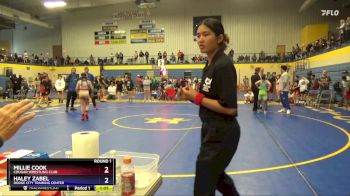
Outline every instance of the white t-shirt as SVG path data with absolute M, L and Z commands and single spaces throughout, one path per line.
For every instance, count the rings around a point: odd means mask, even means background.
M 308 91 L 307 87 L 309 83 L 309 80 L 305 78 L 303 78 L 299 80 L 300 93 L 301 92 L 305 92 L 307 89 Z
M 62 79 L 57 79 L 55 83 L 55 87 L 57 91 L 63 91 L 65 87 L 65 81 Z
M 107 92 L 108 90 L 108 94 L 111 95 L 116 95 L 116 86 L 109 86 Z
M 287 72 L 285 72 L 281 75 L 279 84 L 280 88 L 280 91 L 286 91 L 288 92 L 290 87 L 289 86 L 289 77 Z
M 145 90 L 150 90 L 150 88 L 151 80 L 147 79 L 143 80 L 144 91 Z

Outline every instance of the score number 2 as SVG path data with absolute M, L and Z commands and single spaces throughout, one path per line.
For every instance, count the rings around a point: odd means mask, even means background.
M 109 169 L 106 165 L 104 168 L 104 173 L 109 173 Z

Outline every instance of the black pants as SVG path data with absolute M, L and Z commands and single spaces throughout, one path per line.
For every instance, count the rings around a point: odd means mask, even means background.
M 225 121 L 213 121 L 209 122 L 203 121 L 202 130 L 202 141 L 199 154 L 196 163 L 196 173 L 194 187 L 194 195 L 199 196 L 215 195 L 215 190 L 220 191 L 224 196 L 239 195 L 232 179 L 225 173 L 225 169 L 229 164 L 238 147 L 240 135 L 240 127 L 235 118 L 234 121 L 229 122 Z
M 89 91 L 89 95 L 92 101 L 93 105 L 93 107 L 96 107 L 96 103 L 97 91 L 95 93 L 95 89 L 94 91 L 90 90 Z
M 74 91 L 68 91 L 67 95 L 66 108 L 70 107 L 69 106 L 70 100 L 71 102 L 71 108 L 75 107 L 74 106 L 74 103 L 77 97 L 77 93 Z
M 258 108 L 258 97 L 259 91 L 253 91 L 254 96 L 254 100 L 253 111 L 256 111 Z

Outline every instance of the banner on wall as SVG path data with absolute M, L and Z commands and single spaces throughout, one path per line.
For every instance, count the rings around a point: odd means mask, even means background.
M 149 29 L 147 30 L 148 32 L 147 43 L 163 43 L 165 40 L 165 34 L 164 29 Z
M 126 36 L 126 31 L 113 31 L 115 32 L 111 32 L 111 44 L 125 44 L 127 43 Z
M 95 38 L 95 45 L 99 45 L 110 44 L 110 32 L 108 31 L 96 31 L 98 32 L 94 32 Z
M 130 39 L 131 43 L 164 43 L 165 41 L 165 33 L 164 29 L 136 29 L 130 31 Z
M 147 35 L 147 30 L 145 29 L 133 29 L 135 30 L 130 30 L 130 42 L 133 43 L 147 43 L 148 33 Z

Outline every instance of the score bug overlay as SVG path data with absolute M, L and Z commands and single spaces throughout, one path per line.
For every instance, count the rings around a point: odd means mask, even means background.
M 101 159 L 9 159 L 8 162 L 7 182 L 10 187 L 10 190 L 26 190 L 30 191 L 53 190 L 91 191 L 94 191 L 102 186 L 113 186 L 116 182 L 115 178 L 116 174 L 115 167 L 116 162 L 115 159 L 107 158 Z

